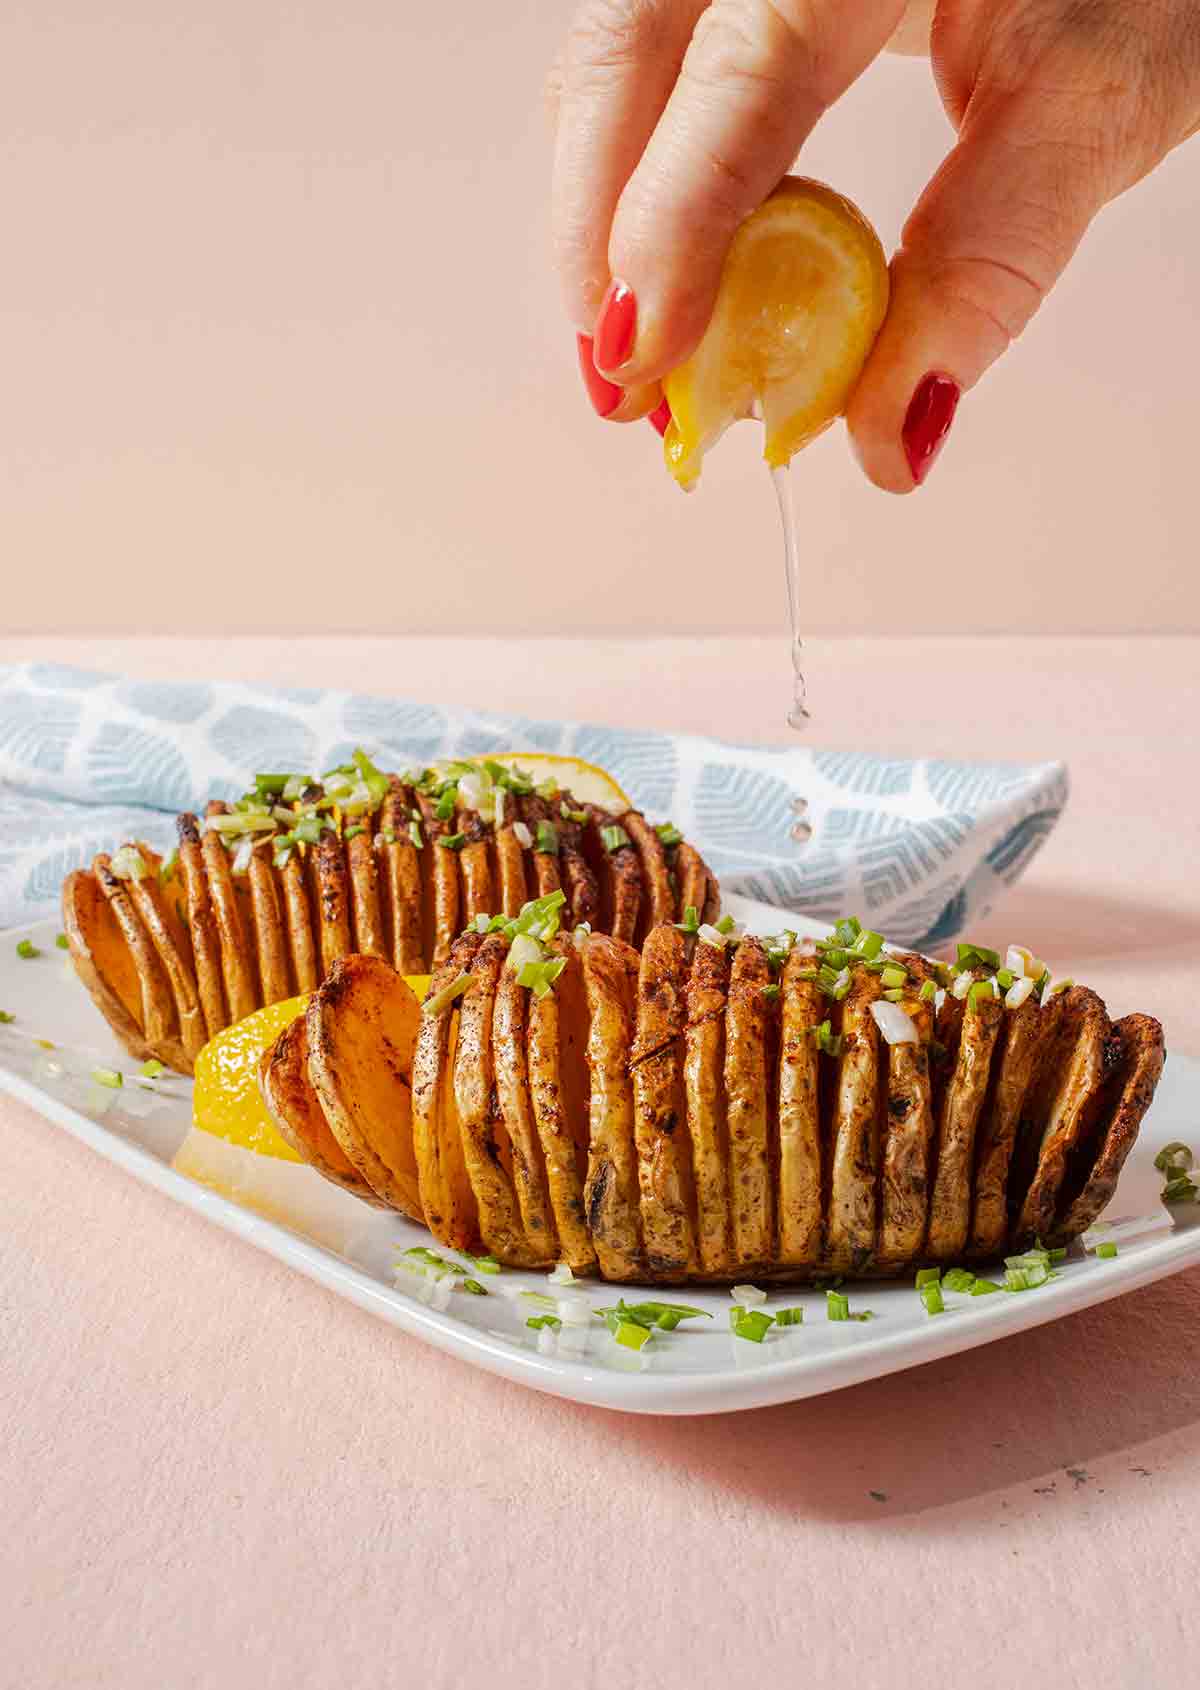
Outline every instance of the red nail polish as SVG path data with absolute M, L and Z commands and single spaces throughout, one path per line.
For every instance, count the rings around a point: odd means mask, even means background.
M 598 372 L 594 362 L 592 337 L 580 333 L 576 335 L 580 370 L 593 408 L 600 417 L 605 418 L 612 414 L 622 400 L 623 388 L 609 381 Z
M 917 484 L 923 483 L 949 431 L 961 394 L 960 385 L 949 375 L 934 372 L 926 375 L 918 385 L 908 407 L 902 430 L 902 443 L 911 472 Z
M 601 305 L 594 332 L 596 366 L 603 371 L 617 371 L 626 363 L 632 352 L 636 335 L 637 317 L 637 306 L 634 292 L 624 283 L 615 278 L 610 283 Z
M 665 436 L 667 428 L 672 420 L 672 414 L 668 399 L 664 397 L 657 408 L 649 415 L 648 420 L 660 436 Z

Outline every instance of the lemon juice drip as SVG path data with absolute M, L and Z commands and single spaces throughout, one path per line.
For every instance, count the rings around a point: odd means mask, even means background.
M 806 705 L 806 685 L 803 673 L 803 642 L 800 636 L 800 583 L 798 537 L 789 465 L 772 466 L 771 475 L 778 502 L 783 532 L 791 638 L 791 656 L 793 672 L 793 701 L 787 716 L 788 723 L 793 729 L 802 730 L 810 718 Z

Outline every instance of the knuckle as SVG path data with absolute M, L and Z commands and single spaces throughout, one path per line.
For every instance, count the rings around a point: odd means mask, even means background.
M 809 57 L 808 36 L 794 18 L 767 0 L 714 0 L 698 21 L 683 67 L 684 75 L 703 85 L 740 88 L 750 95 L 772 99 L 794 87 Z
M 663 0 L 582 0 L 575 13 L 568 33 L 565 54 L 567 65 L 576 73 L 602 73 L 622 70 L 654 50 L 663 38 L 667 6 Z

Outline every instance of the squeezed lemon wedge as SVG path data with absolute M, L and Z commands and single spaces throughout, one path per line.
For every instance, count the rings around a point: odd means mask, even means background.
M 572 756 L 538 752 L 495 753 L 490 759 L 509 770 L 518 769 L 532 779 L 536 785 L 551 779 L 581 803 L 592 803 L 621 814 L 633 807 L 631 801 L 616 781 L 602 768 Z
M 771 467 L 781 466 L 843 413 L 886 313 L 889 289 L 887 263 L 880 242 L 869 222 L 851 202 L 825 185 L 807 178 L 789 177 L 738 227 L 725 262 L 714 312 L 698 348 L 663 383 L 673 416 L 663 441 L 667 467 L 683 488 L 696 484 L 704 455 L 734 421 L 760 415 L 765 427 L 764 457 Z

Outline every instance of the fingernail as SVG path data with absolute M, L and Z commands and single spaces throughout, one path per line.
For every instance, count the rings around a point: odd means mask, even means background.
M 589 398 L 596 413 L 603 418 L 609 417 L 619 404 L 623 393 L 622 387 L 607 380 L 597 369 L 594 361 L 592 337 L 580 333 L 576 335 L 580 369 Z
M 961 394 L 959 386 L 953 378 L 945 374 L 933 372 L 924 377 L 914 392 L 906 414 L 902 430 L 902 443 L 911 472 L 917 484 L 922 484 L 929 472 L 949 431 Z
M 632 352 L 636 335 L 637 319 L 637 304 L 633 291 L 619 279 L 612 279 L 601 304 L 594 332 L 596 366 L 603 371 L 617 371 L 627 362 Z
M 669 402 L 665 396 L 659 406 L 649 415 L 648 420 L 660 436 L 665 436 L 666 431 L 672 419 L 672 414 Z

